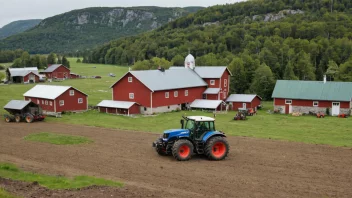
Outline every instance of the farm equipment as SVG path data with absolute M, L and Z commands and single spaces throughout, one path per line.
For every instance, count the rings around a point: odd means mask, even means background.
M 318 118 L 325 118 L 325 114 L 323 113 L 317 113 L 316 116 Z
M 4 109 L 10 113 L 10 115 L 6 114 L 4 116 L 6 122 L 12 122 L 10 121 L 20 122 L 24 120 L 28 123 L 32 123 L 34 121 L 41 121 L 45 119 L 45 115 L 42 115 L 42 110 L 40 106 L 30 101 L 18 100 L 11 100 L 9 103 L 4 106 Z
M 247 114 L 246 110 L 240 109 L 239 109 L 238 113 L 235 115 L 234 120 L 245 120 L 247 119 L 246 115 L 247 117 L 246 112 Z
M 347 114 L 340 114 L 339 113 L 338 118 L 348 118 Z
M 247 108 L 247 115 L 250 116 L 256 115 L 257 113 L 253 108 L 249 108 L 248 110 Z
M 226 158 L 228 154 L 229 150 L 229 145 L 223 132 L 215 130 L 215 119 L 210 117 L 200 116 L 187 116 L 189 117 L 182 116 L 181 123 L 181 129 L 172 129 L 164 131 L 163 135 L 154 142 L 153 143 L 153 147 L 155 147 L 156 151 L 159 155 L 173 155 L 176 160 L 181 161 L 186 161 L 190 159 L 193 153 L 207 156 L 211 160 L 222 160 Z

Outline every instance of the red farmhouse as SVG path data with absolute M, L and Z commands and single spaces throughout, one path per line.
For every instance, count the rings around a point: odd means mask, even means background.
M 341 114 L 348 114 L 352 109 L 352 82 L 326 82 L 326 77 L 324 77 L 324 81 L 308 81 L 286 80 L 278 80 L 272 95 L 274 99 L 274 109 L 282 112 L 280 113 L 290 114 L 294 112 L 307 113 L 311 112 L 316 113 L 321 112 L 326 113 L 328 109 L 330 115 L 335 116 Z
M 259 96 L 255 94 L 232 94 L 227 98 L 226 103 L 227 101 L 230 105 L 230 110 L 234 110 L 236 111 L 240 108 L 245 108 L 243 109 L 252 108 L 256 111 L 259 105 L 260 107 L 262 98 Z
M 70 71 L 70 69 L 61 64 L 55 64 L 50 66 L 44 71 L 40 73 L 44 73 L 46 75 L 47 79 L 59 79 L 63 80 L 66 79 L 71 78 Z
M 56 112 L 71 111 L 75 112 L 88 110 L 88 95 L 70 86 L 65 86 L 43 85 L 37 85 L 28 91 L 23 95 L 25 100 L 29 100 L 41 106 L 44 112 Z

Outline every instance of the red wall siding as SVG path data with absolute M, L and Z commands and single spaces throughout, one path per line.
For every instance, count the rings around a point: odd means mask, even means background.
M 218 95 L 219 94 L 207 94 L 206 99 L 211 100 L 219 100 Z
M 39 82 L 39 76 L 36 75 L 32 73 L 30 73 L 25 76 L 24 77 L 24 82 L 27 82 L 29 80 L 29 76 L 32 75 L 34 75 L 35 79 L 35 82 Z
M 55 101 L 56 103 L 56 112 L 69 111 L 80 111 L 87 110 L 88 98 L 87 96 L 80 92 L 72 88 L 70 88 L 70 89 L 58 97 L 57 97 Z M 70 96 L 69 94 L 70 90 L 74 90 L 74 96 Z M 64 100 L 64 105 L 62 106 L 61 107 L 59 102 L 60 100 Z M 79 98 L 83 98 L 83 103 L 79 104 L 78 101 Z
M 259 106 L 261 103 L 261 99 L 257 96 L 253 99 L 252 104 L 252 108 Z
M 148 107 L 150 107 L 150 95 L 151 91 L 148 88 L 132 75 L 129 73 L 124 77 L 117 83 L 113 86 L 113 100 L 120 101 L 131 101 L 136 102 L 143 106 Z M 129 99 L 129 93 L 134 93 L 134 99 Z M 128 77 L 132 77 L 132 82 L 128 82 Z
M 104 107 L 99 107 L 100 112 L 105 113 L 106 113 L 106 108 Z
M 140 106 L 136 104 L 135 104 L 129 109 L 129 113 L 132 114 L 140 114 Z
M 219 88 L 220 87 L 220 83 L 219 85 L 220 82 L 220 79 L 215 79 L 217 78 L 211 79 L 206 78 L 207 79 L 203 79 L 208 85 L 209 88 Z M 210 82 L 211 80 L 215 80 L 215 84 L 213 85 L 210 84 Z
M 54 112 L 54 100 L 45 99 L 39 98 L 29 97 L 25 97 L 25 100 L 30 100 L 35 103 L 39 105 L 42 109 L 42 110 L 47 111 Z M 50 105 L 50 101 L 51 103 L 53 105 Z M 47 100 L 47 104 L 46 102 Z
M 225 69 L 225 71 L 221 78 L 220 83 L 221 83 L 220 90 L 221 88 L 220 95 L 220 99 L 222 100 L 226 100 L 227 96 L 228 98 L 229 92 L 230 74 L 227 69 L 226 71 Z M 225 79 L 227 80 L 226 87 L 225 86 Z
M 55 77 L 60 79 L 64 78 L 64 73 L 66 73 L 67 78 L 70 78 L 70 70 L 67 68 L 61 65 L 61 66 L 57 68 L 57 69 L 50 73 L 46 73 L 47 78 L 55 78 Z
M 313 101 L 317 101 L 316 100 L 301 100 L 293 99 L 292 102 L 292 106 L 302 106 L 313 107 Z M 319 102 L 319 106 L 317 107 L 329 108 L 327 107 L 331 108 L 332 106 L 332 102 L 334 101 L 318 101 Z M 279 105 L 281 106 L 285 105 L 285 99 L 277 98 L 275 98 L 275 105 Z M 349 102 L 340 102 L 340 108 L 349 108 Z M 335 101 L 338 102 L 340 101 Z
M 76 79 L 79 78 L 79 75 L 70 74 L 70 78 L 72 79 Z
M 158 91 L 153 93 L 153 108 L 156 107 L 172 105 L 180 104 L 185 103 L 190 103 L 194 101 L 196 99 L 201 99 L 203 94 L 206 89 L 205 85 L 204 87 L 197 87 L 181 89 L 173 90 L 162 91 Z M 174 97 L 174 91 L 178 91 L 178 97 Z M 169 98 L 165 98 L 165 92 L 169 92 Z M 185 90 L 188 90 L 188 96 L 185 96 Z
M 233 104 L 233 109 L 232 110 L 238 111 L 238 108 L 243 108 L 243 102 L 235 102 L 231 103 Z M 251 103 L 246 103 L 246 108 L 253 108 Z

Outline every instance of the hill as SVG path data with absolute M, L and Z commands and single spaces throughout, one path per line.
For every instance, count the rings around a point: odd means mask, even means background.
M 3 39 L 10 36 L 23 32 L 38 25 L 41 21 L 41 19 L 31 19 L 29 20 L 21 20 L 12 22 L 0 28 L 0 39 Z
M 36 27 L 26 32 L 9 37 L 0 42 L 0 49 L 15 49 L 20 48 L 33 53 L 44 53 L 55 52 L 59 53 L 70 52 L 74 52 L 78 50 L 83 50 L 90 49 L 96 46 L 117 38 L 133 35 L 155 29 L 163 25 L 180 17 L 185 16 L 192 12 L 202 9 L 201 7 L 177 8 L 147 7 L 114 8 L 102 7 L 95 7 L 85 9 L 75 10 L 45 19 Z
M 253 0 L 244 2 L 210 7 L 169 23 L 153 31 L 139 35 L 112 41 L 94 50 L 87 59 L 87 62 L 116 64 L 121 65 L 132 64 L 136 61 L 141 61 L 155 57 L 164 58 L 176 64 L 182 63 L 189 50 L 196 57 L 196 65 L 228 65 L 234 75 L 232 79 L 234 86 L 233 92 L 239 93 L 265 91 L 263 98 L 269 98 L 274 80 L 281 79 L 322 80 L 324 74 L 328 74 L 328 80 L 337 80 L 352 81 L 352 32 L 352 2 L 347 0 L 335 1 L 322 1 L 308 0 L 302 1 L 280 0 Z M 264 73 L 266 78 L 261 78 Z

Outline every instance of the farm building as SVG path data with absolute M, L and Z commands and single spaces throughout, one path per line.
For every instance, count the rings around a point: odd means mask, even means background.
M 195 109 L 205 110 L 218 111 L 222 111 L 227 110 L 226 108 L 226 104 L 221 100 L 214 100 L 200 99 L 196 99 L 190 104 L 190 108 Z
M 141 107 L 140 113 L 144 114 L 148 114 L 172 111 L 173 110 L 189 108 L 191 103 L 197 99 L 219 100 L 226 99 L 229 91 L 229 82 L 231 74 L 229 70 L 225 67 L 195 67 L 193 55 L 186 58 L 185 67 L 172 67 L 167 70 L 161 68 L 157 70 L 131 71 L 127 72 L 124 76 L 111 86 L 112 90 L 112 99 L 115 101 L 129 101 L 138 103 Z
M 236 111 L 240 108 L 245 108 L 243 109 L 252 108 L 257 111 L 258 106 L 261 105 L 262 98 L 259 96 L 255 94 L 232 94 L 227 98 L 226 102 L 230 104 L 230 110 L 234 110 Z
M 45 74 L 47 79 L 57 79 L 62 80 L 66 79 L 71 78 L 70 69 L 61 64 L 53 64 L 55 65 L 51 65 L 44 71 L 40 73 Z
M 327 82 L 325 76 L 323 81 L 309 81 L 287 80 L 277 80 L 272 96 L 274 99 L 274 110 L 280 110 L 281 113 L 289 114 L 294 112 L 307 113 L 311 112 L 316 113 L 321 112 L 326 113 L 328 109 L 330 115 L 335 116 L 341 114 L 347 114 L 351 111 L 352 107 L 352 82 L 335 82 L 329 81 Z
M 39 76 L 37 67 L 28 67 L 26 68 L 8 68 L 6 72 L 7 74 L 7 78 L 10 82 L 15 83 L 35 83 L 39 82 Z
M 66 111 L 70 111 L 75 112 L 88 110 L 88 95 L 70 86 L 66 86 L 44 85 L 37 85 L 28 91 L 23 95 L 25 100 L 29 100 L 40 105 L 45 112 L 54 112 L 56 113 Z
M 138 103 L 126 101 L 118 101 L 108 100 L 104 100 L 97 105 L 99 110 L 99 112 L 105 113 L 116 114 L 127 115 L 140 114 L 140 108 Z

